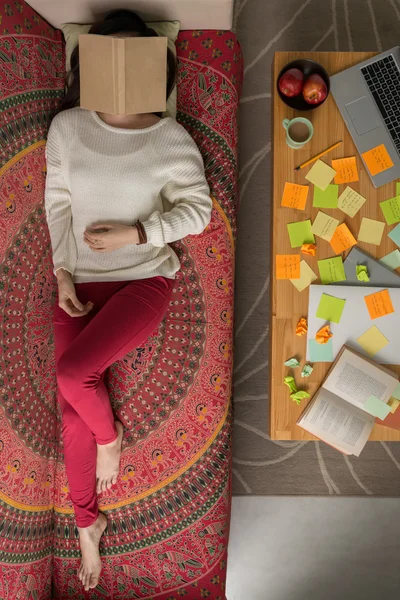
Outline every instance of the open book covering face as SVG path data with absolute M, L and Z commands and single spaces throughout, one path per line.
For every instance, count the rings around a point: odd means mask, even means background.
M 80 93 L 80 107 L 89 110 L 120 115 L 164 112 L 166 108 L 167 62 L 167 37 L 116 37 L 108 35 L 82 34 L 79 37 Z

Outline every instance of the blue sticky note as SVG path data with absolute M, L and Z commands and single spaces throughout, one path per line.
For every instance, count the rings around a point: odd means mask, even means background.
M 364 405 L 364 410 L 368 412 L 374 416 L 382 420 L 386 418 L 391 411 L 391 406 L 385 403 L 380 399 L 373 395 L 368 398 L 368 399 Z
M 393 397 L 399 400 L 400 400 L 400 383 L 399 383 L 391 395 L 391 397 Z
M 394 229 L 389 232 L 389 237 L 393 240 L 396 245 L 400 247 L 400 224 L 398 224 Z
M 329 339 L 326 344 L 322 344 L 318 343 L 315 339 L 309 339 L 309 357 L 310 362 L 333 362 L 333 354 L 332 339 Z

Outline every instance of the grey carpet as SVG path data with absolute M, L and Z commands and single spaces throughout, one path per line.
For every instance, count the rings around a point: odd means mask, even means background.
M 348 458 L 320 442 L 272 442 L 268 436 L 268 379 L 269 237 L 271 157 L 270 151 L 271 129 L 271 65 L 274 52 L 279 50 L 362 51 L 388 49 L 400 43 L 400 0 L 236 0 L 235 29 L 243 50 L 245 63 L 245 76 L 240 108 L 240 172 L 241 194 L 236 262 L 236 323 L 234 385 L 235 420 L 234 435 L 233 490 L 235 494 L 283 495 L 357 495 L 400 496 L 400 443 L 369 442 L 359 458 Z

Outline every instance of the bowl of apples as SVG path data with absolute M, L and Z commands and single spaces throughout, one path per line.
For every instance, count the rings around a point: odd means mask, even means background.
M 288 106 L 296 110 L 303 111 L 311 110 L 323 104 L 329 94 L 330 88 L 330 84 L 329 77 L 325 69 L 318 63 L 309 59 L 298 59 L 287 64 L 281 71 L 277 80 L 277 91 L 282 101 Z

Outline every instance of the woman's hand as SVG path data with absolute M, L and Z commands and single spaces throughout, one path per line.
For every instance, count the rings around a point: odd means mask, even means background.
M 79 301 L 76 295 L 74 283 L 73 283 L 71 274 L 67 271 L 63 269 L 59 269 L 56 273 L 58 284 L 59 305 L 69 316 L 73 317 L 86 316 L 93 307 L 93 302 L 87 302 L 85 306 Z
M 98 252 L 108 252 L 116 250 L 130 244 L 139 244 L 139 237 L 137 228 L 134 226 L 112 223 L 101 223 L 87 228 L 84 233 L 84 240 L 93 251 Z

